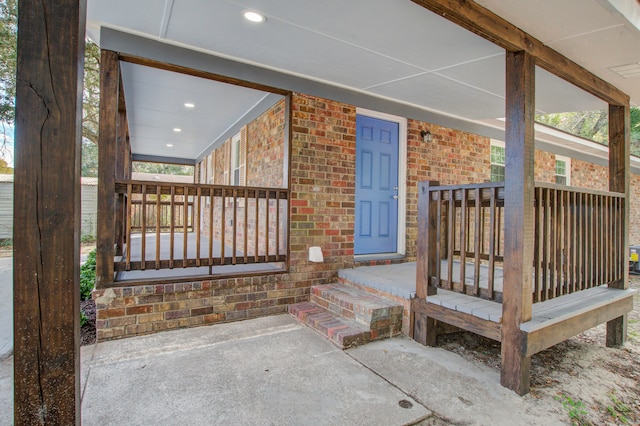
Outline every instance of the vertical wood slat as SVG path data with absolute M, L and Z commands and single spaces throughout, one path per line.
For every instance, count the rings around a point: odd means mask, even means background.
M 188 208 L 189 203 L 188 200 L 188 187 L 184 185 L 183 190 L 183 212 L 182 216 L 183 234 L 183 255 L 182 260 L 183 268 L 187 267 L 186 259 L 188 258 L 188 219 L 189 215 Z
M 213 241 L 214 219 L 214 208 L 215 204 L 214 191 L 213 187 L 209 189 L 209 232 L 208 257 L 209 273 L 212 274 L 213 258 Z
M 456 219 L 457 221 L 455 198 L 453 189 L 448 191 L 449 196 L 448 221 L 448 242 L 447 247 L 448 251 L 447 256 L 447 289 L 451 290 L 453 287 L 453 263 L 455 244 L 455 239 Z M 444 191 L 440 191 L 440 198 L 442 198 Z
M 556 221 L 557 225 L 556 230 L 556 283 L 557 281 L 555 292 L 556 296 L 561 296 L 564 292 L 564 252 L 565 248 L 563 244 L 564 240 L 563 236 L 565 231 L 564 226 L 564 199 L 562 191 L 556 189 Z
M 170 247 L 169 268 L 173 269 L 174 256 L 175 248 L 175 240 L 174 236 L 175 230 L 176 211 L 175 198 L 175 186 L 171 184 L 170 195 L 170 207 L 171 211 L 170 228 Z
M 258 190 L 256 189 L 254 194 L 255 198 L 255 213 L 254 236 L 255 244 L 254 251 L 255 249 L 254 258 L 255 262 L 258 262 L 259 256 L 259 228 L 260 230 L 259 223 L 259 203 L 260 199 Z
M 248 235 L 249 231 L 248 220 L 248 212 L 249 208 L 248 199 L 248 191 L 246 188 L 244 191 L 244 229 L 245 227 L 243 244 L 244 250 L 244 264 L 248 263 Z
M 489 243 L 488 282 L 488 289 L 489 295 L 492 300 L 494 299 L 495 262 L 496 234 L 496 225 L 497 207 L 496 200 L 498 189 L 496 188 L 490 188 L 490 205 L 489 234 L 490 238 Z
M 432 193 L 430 189 L 432 182 L 418 182 L 418 216 L 417 220 L 418 234 L 417 248 L 416 271 L 416 297 L 423 300 L 428 297 L 428 287 L 430 277 L 433 273 L 431 266 L 432 255 L 435 255 L 433 244 L 435 239 L 437 244 L 441 243 L 434 238 L 435 227 L 432 226 L 432 219 L 431 215 L 433 207 Z
M 276 214 L 275 227 L 275 241 L 276 247 L 275 249 L 276 261 L 280 261 L 280 225 L 279 227 L 280 221 L 280 191 L 275 191 Z
M 131 239 L 132 201 L 132 184 L 128 182 L 127 187 L 127 191 L 126 214 L 126 239 L 127 243 L 126 256 L 126 270 L 129 271 L 131 267 Z
M 441 260 L 442 256 L 442 211 L 444 204 L 442 191 L 437 191 L 438 195 L 437 202 L 432 199 L 433 191 L 429 191 L 428 198 L 429 203 L 428 207 L 429 215 L 433 215 L 434 204 L 435 202 L 436 220 L 435 224 L 429 217 L 429 231 L 431 236 L 435 231 L 435 241 L 430 242 L 430 247 L 433 243 L 433 248 L 428 252 L 429 260 L 429 273 L 427 278 L 430 279 L 433 275 L 435 278 L 435 283 L 439 285 L 441 281 L 442 273 L 441 268 L 442 264 Z M 432 286 L 432 282 L 428 280 L 427 285 Z M 438 183 L 434 181 L 432 185 L 437 185 Z M 448 281 L 451 282 L 450 275 Z
M 543 244 L 541 244 L 544 237 L 541 229 L 542 223 L 542 188 L 535 188 L 535 203 L 534 242 L 534 269 L 533 292 L 533 303 L 537 302 L 541 300 L 540 290 L 541 291 L 540 283 L 541 285 L 541 272 L 543 271 L 542 264 L 542 250 Z
M 146 190 L 147 189 L 145 184 L 143 184 L 141 192 L 142 196 L 142 201 L 141 205 L 142 209 L 141 216 L 142 217 L 141 222 L 141 270 L 145 270 L 146 266 L 146 226 L 147 222 L 146 207 L 146 199 L 147 195 Z
M 467 219 L 467 189 L 462 187 L 461 192 L 461 224 L 460 231 L 461 229 L 460 240 L 460 265 L 459 269 L 460 273 L 460 280 L 463 289 L 463 293 L 466 293 L 465 289 L 466 287 L 466 257 L 467 247 L 466 243 L 467 241 L 466 237 Z
M 222 190 L 221 217 L 221 227 L 220 231 L 221 235 L 220 248 L 220 264 L 223 265 L 225 264 L 225 249 L 226 237 L 225 233 L 226 227 L 226 190 L 224 187 Z
M 161 209 L 161 186 L 157 184 L 156 189 L 156 240 L 155 255 L 156 253 L 155 260 L 155 269 L 158 270 L 160 269 L 160 241 L 161 219 L 162 221 L 161 214 L 162 214 Z
M 270 242 L 269 238 L 270 216 L 269 212 L 270 210 L 270 191 L 267 190 L 265 196 L 265 207 L 266 211 L 265 220 L 265 259 L 269 257 L 269 242 Z
M 232 264 L 235 265 L 236 263 L 237 241 L 237 188 L 234 188 L 232 192 L 233 202 L 233 219 L 232 233 L 233 231 L 232 240 Z
M 195 210 L 193 226 L 196 234 L 196 267 L 201 267 L 201 207 L 202 187 L 198 186 L 196 189 L 196 193 L 192 209 Z
M 475 264 L 474 275 L 474 289 L 476 297 L 480 295 L 480 271 L 481 257 L 480 259 L 481 252 L 480 248 L 481 230 L 481 191 L 478 186 L 475 191 L 475 210 L 474 217 L 475 221 L 474 238 L 474 260 Z

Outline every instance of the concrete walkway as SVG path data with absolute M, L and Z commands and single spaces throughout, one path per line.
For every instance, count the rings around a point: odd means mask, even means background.
M 441 349 L 427 348 L 405 337 L 380 341 L 343 352 L 316 333 L 286 314 L 226 324 L 172 331 L 108 342 L 82 348 L 82 421 L 84 425 L 160 425 L 177 424 L 200 425 L 210 424 L 259 425 L 401 425 L 410 424 L 431 425 L 454 424 L 477 425 L 544 425 L 563 424 L 567 413 L 547 413 L 537 410 L 528 398 L 521 398 L 499 385 L 498 373 L 486 367 L 470 364 L 455 354 Z M 12 424 L 11 358 L 0 362 L 0 426 Z

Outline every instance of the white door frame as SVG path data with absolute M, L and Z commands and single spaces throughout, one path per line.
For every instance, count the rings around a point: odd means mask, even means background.
M 388 121 L 398 123 L 399 134 L 398 135 L 398 145 L 399 149 L 398 156 L 398 195 L 397 246 L 397 254 L 406 255 L 406 221 L 407 197 L 407 119 L 402 117 L 358 107 L 356 107 L 356 114 Z

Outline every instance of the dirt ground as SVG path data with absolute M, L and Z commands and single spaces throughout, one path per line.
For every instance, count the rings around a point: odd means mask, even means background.
M 563 410 L 566 414 L 567 424 L 584 425 L 640 425 L 640 291 L 635 296 L 634 311 L 628 315 L 628 340 L 621 349 L 605 348 L 605 324 L 601 325 L 533 356 L 531 364 L 531 393 L 524 398 L 531 408 L 541 413 Z M 438 346 L 452 351 L 475 363 L 482 363 L 500 371 L 500 344 L 493 341 L 470 333 L 463 332 L 439 336 Z M 640 276 L 631 276 L 630 283 L 631 288 L 640 289 Z

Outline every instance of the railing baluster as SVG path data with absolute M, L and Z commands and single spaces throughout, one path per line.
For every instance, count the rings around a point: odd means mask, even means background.
M 235 265 L 236 263 L 237 239 L 237 188 L 234 188 L 232 192 L 233 200 L 233 216 L 232 233 L 233 231 L 232 240 L 232 264 Z
M 128 182 L 127 187 L 127 209 L 126 232 L 126 241 L 127 245 L 126 254 L 126 271 L 131 271 L 131 258 L 132 242 L 131 238 L 132 204 L 132 184 Z
M 489 297 L 493 300 L 495 296 L 494 293 L 495 267 L 495 253 L 497 233 L 496 230 L 496 219 L 498 215 L 498 209 L 496 201 L 498 189 L 496 188 L 490 188 L 490 205 L 489 234 L 490 238 L 489 243 L 488 290 Z
M 201 259 L 201 195 L 201 188 L 199 185 L 196 189 L 196 193 L 194 201 L 194 206 L 196 209 L 195 217 L 194 230 L 196 234 L 196 267 L 201 267 L 200 257 Z
M 480 265 L 481 261 L 480 257 L 481 253 L 480 249 L 481 223 L 481 192 L 479 186 L 475 190 L 475 210 L 474 217 L 475 221 L 474 238 L 474 250 L 475 254 L 474 259 L 475 264 L 474 275 L 474 288 L 476 296 L 480 296 Z
M 225 250 L 226 238 L 225 234 L 226 226 L 226 188 L 222 187 L 222 192 L 221 217 L 221 225 L 220 258 L 220 264 L 223 265 L 225 264 Z
M 276 225 L 276 262 L 280 260 L 280 191 L 275 191 L 276 199 L 276 221 L 275 219 Z
M 265 226 L 265 262 L 268 262 L 270 252 L 269 249 L 269 238 L 270 216 L 269 212 L 270 208 L 270 191 L 266 189 L 265 194 L 265 207 L 266 211 Z
M 463 188 L 461 191 L 461 224 L 460 247 L 460 281 L 462 285 L 462 292 L 466 294 L 466 256 L 467 244 L 466 246 L 467 238 L 466 234 L 467 224 L 467 189 Z
M 254 233 L 255 245 L 254 249 L 255 251 L 254 255 L 256 264 L 259 260 L 259 229 L 260 231 L 259 224 L 259 191 L 255 188 L 255 216 Z
M 442 237 L 441 233 L 442 223 L 442 209 L 444 201 L 442 200 L 443 192 L 437 190 L 438 198 L 436 208 L 436 218 L 437 222 L 436 229 L 436 236 L 435 238 L 436 242 L 435 250 L 430 249 L 426 256 L 431 256 L 434 251 L 436 258 L 435 265 L 435 271 L 428 270 L 429 274 L 434 274 L 436 278 L 436 282 L 438 286 L 441 281 L 442 247 Z M 427 215 L 430 213 L 431 205 L 437 201 L 432 200 L 432 194 L 436 191 L 432 191 L 429 187 L 428 199 L 429 203 Z M 432 286 L 432 282 L 427 282 L 426 286 Z M 426 278 L 431 280 L 431 275 Z M 448 282 L 452 282 L 449 279 Z M 431 218 L 428 219 L 430 222 Z M 427 226 L 429 229 L 429 224 Z
M 248 232 L 249 228 L 248 223 L 248 211 L 249 207 L 248 200 L 248 189 L 245 188 L 244 191 L 244 246 L 243 244 L 244 250 L 244 264 L 248 263 Z
M 448 217 L 448 236 L 447 247 L 448 251 L 447 258 L 447 270 L 448 274 L 447 287 L 449 290 L 453 289 L 453 264 L 455 245 L 456 238 L 455 237 L 456 220 L 457 220 L 454 190 L 449 190 Z M 440 197 L 444 196 L 444 191 L 440 191 Z
M 183 222 L 183 259 L 182 264 L 183 268 L 187 268 L 188 250 L 188 219 L 189 215 L 188 208 L 189 203 L 188 200 L 189 195 L 188 194 L 188 187 L 185 185 L 183 188 L 183 218 L 182 216 Z
M 146 184 L 142 184 L 142 208 L 141 231 L 141 270 L 145 270 L 146 264 L 146 225 L 147 221 L 146 216 L 147 218 L 146 211 Z
M 534 193 L 535 205 L 534 242 L 534 268 L 533 291 L 533 303 L 540 301 L 541 262 L 542 260 L 541 250 L 542 244 L 541 244 L 543 236 L 540 228 L 542 224 L 542 208 L 541 204 L 542 200 L 542 188 L 535 188 Z
M 161 234 L 160 236 L 161 220 L 161 188 L 159 184 L 156 187 L 156 243 L 155 250 L 156 254 L 155 259 L 155 269 L 158 270 L 160 269 L 160 240 Z
M 170 243 L 170 247 L 169 268 L 173 270 L 174 264 L 175 235 L 174 233 L 175 231 L 175 186 L 171 184 L 170 193 L 170 237 L 169 241 Z
M 214 196 L 215 188 L 210 186 L 209 191 L 209 234 L 208 255 L 208 259 L 209 273 L 212 274 L 213 260 L 213 242 L 214 236 L 213 232 L 214 224 L 214 214 L 215 198 Z

